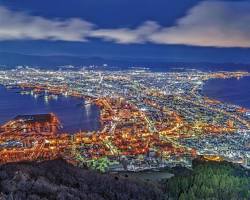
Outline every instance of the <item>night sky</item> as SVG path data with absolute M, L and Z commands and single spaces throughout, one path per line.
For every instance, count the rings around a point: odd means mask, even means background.
M 13 52 L 25 54 L 48 55 L 56 55 L 99 56 L 112 58 L 155 59 L 153 60 L 168 61 L 199 62 L 203 61 L 216 62 L 231 62 L 250 63 L 250 1 L 221 1 L 209 0 L 205 1 L 195 0 L 135 0 L 131 1 L 125 0 L 47 0 L 40 1 L 28 0 L 0 0 L 0 52 Z

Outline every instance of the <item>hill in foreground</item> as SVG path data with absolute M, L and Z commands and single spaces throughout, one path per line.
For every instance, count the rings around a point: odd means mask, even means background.
M 44 200 L 48 199 L 73 200 L 85 199 L 92 200 L 185 200 L 215 199 L 228 200 L 250 200 L 250 171 L 238 166 L 225 162 L 220 163 L 197 160 L 193 161 L 193 170 L 189 170 L 181 167 L 177 167 L 173 169 L 168 170 L 176 175 L 171 178 L 157 182 L 137 180 L 130 175 L 101 174 L 97 172 L 85 169 L 78 168 L 71 165 L 62 160 L 55 160 L 53 161 L 47 161 L 39 163 L 34 162 L 26 163 L 7 164 L 0 167 L 0 200 Z
M 208 162 L 200 160 L 193 160 L 193 171 L 183 170 L 175 171 L 175 175 L 173 178 L 166 180 L 163 184 L 166 192 L 165 199 L 191 200 L 198 200 L 202 199 L 207 200 L 250 200 L 250 171 L 245 169 L 240 166 L 234 165 L 230 163 L 226 162 Z
M 41 199 L 46 200 L 46 199 L 75 200 L 119 200 L 136 200 L 140 199 L 145 200 L 162 199 L 162 192 L 153 185 L 121 176 L 106 174 L 102 174 L 92 171 L 75 167 L 62 160 L 56 160 L 52 161 L 47 161 L 39 163 L 34 162 L 30 163 L 7 164 L 0 167 L 0 199 L 37 200 Z

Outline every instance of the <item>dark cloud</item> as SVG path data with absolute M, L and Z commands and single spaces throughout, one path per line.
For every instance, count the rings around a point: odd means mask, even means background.
M 39 39 L 48 40 L 75 41 L 83 42 L 92 38 L 99 38 L 104 40 L 122 44 L 145 43 L 149 42 L 159 44 L 179 44 L 199 46 L 228 47 L 250 47 L 250 2 L 242 1 L 203 1 L 187 12 L 187 15 L 176 21 L 176 25 L 169 27 L 164 27 L 153 21 L 148 21 L 135 28 L 106 28 L 104 29 L 84 20 L 76 18 L 66 20 L 48 19 L 37 16 L 32 16 L 26 13 L 12 11 L 4 7 L 0 7 L 0 40 L 19 40 L 24 39 L 41 40 Z

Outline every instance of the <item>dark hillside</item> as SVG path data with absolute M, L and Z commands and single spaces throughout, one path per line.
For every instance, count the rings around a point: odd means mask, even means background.
M 152 185 L 123 177 L 119 176 L 99 174 L 99 173 L 75 167 L 62 160 L 55 160 L 53 161 L 48 161 L 40 163 L 28 163 L 8 164 L 0 167 L 0 199 L 31 200 L 48 199 L 91 200 L 145 200 L 162 199 L 162 195 L 161 191 Z

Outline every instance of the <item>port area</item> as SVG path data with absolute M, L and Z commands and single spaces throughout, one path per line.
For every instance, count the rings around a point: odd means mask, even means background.
M 120 76 L 108 73 L 97 81 L 89 73 L 88 81 L 84 82 L 86 91 L 77 86 L 77 79 L 72 87 L 65 79 L 67 73 L 59 76 L 61 81 L 44 84 L 42 81 L 38 81 L 40 76 L 44 77 L 44 72 L 32 72 L 39 76 L 30 83 L 9 84 L 12 78 L 16 80 L 12 73 L 0 76 L 1 83 L 10 87 L 18 87 L 25 91 L 29 90 L 37 94 L 44 92 L 54 95 L 67 95 L 84 99 L 88 103 L 93 103 L 100 107 L 101 111 L 100 116 L 101 130 L 93 132 L 59 133 L 60 123 L 55 114 L 18 116 L 0 127 L 0 163 L 5 164 L 10 162 L 51 160 L 57 158 L 63 158 L 74 165 L 90 167 L 102 171 L 111 171 L 115 172 L 126 171 L 139 171 L 160 169 L 166 167 L 173 167 L 177 166 L 192 167 L 192 160 L 199 156 L 216 161 L 227 160 L 247 166 L 249 161 L 248 141 L 250 124 L 248 116 L 249 110 L 240 107 L 226 104 L 200 95 L 202 82 L 212 78 L 227 78 L 248 76 L 248 73 L 240 72 L 203 73 L 197 72 L 190 74 L 162 74 L 155 76 L 146 72 L 132 72 L 128 75 Z M 164 75 L 170 77 L 170 86 L 176 92 L 168 93 L 160 89 L 160 82 Z M 149 87 L 152 82 L 143 83 L 138 81 L 152 76 L 158 81 Z M 89 80 L 97 82 L 89 84 Z M 16 75 L 20 74 L 18 70 Z

